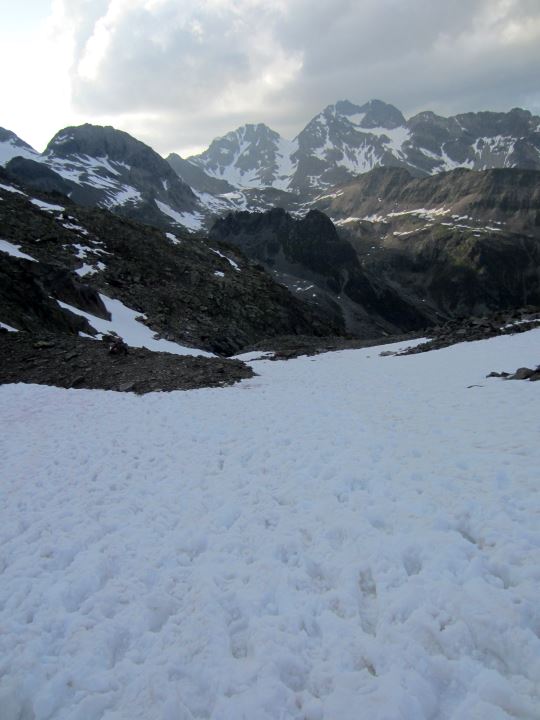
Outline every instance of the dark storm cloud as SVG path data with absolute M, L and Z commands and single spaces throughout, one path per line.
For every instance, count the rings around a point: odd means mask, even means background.
M 74 101 L 81 113 L 132 118 L 130 127 L 140 127 L 139 134 L 160 151 L 207 144 L 213 137 L 247 121 L 264 121 L 290 138 L 326 104 L 345 98 L 361 103 L 375 96 L 397 105 L 407 115 L 426 108 L 444 114 L 477 109 L 507 109 L 520 104 L 540 112 L 540 93 L 537 80 L 540 67 L 540 4 L 535 0 L 475 0 L 453 3 L 433 0 L 117 0 L 69 0 L 64 11 L 74 30 L 75 58 L 72 72 Z

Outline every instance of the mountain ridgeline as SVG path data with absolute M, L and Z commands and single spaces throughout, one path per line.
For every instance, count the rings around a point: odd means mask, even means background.
M 168 229 L 180 225 L 192 231 L 208 229 L 216 217 L 236 210 L 263 211 L 276 206 L 295 212 L 306 212 L 317 196 L 348 182 L 377 167 L 405 168 L 414 177 L 424 177 L 460 168 L 480 171 L 495 168 L 514 168 L 540 170 L 540 117 L 518 108 L 505 112 L 464 113 L 446 118 L 429 111 L 421 112 L 407 120 L 396 107 L 378 100 L 372 100 L 361 106 L 344 100 L 328 106 L 309 121 L 294 139 L 287 140 L 263 123 L 244 125 L 214 140 L 206 151 L 186 159 L 173 152 L 166 161 L 148 146 L 125 133 L 114 128 L 88 125 L 65 128 L 54 137 L 41 155 L 9 131 L 0 130 L 0 164 L 6 165 L 14 178 L 34 185 L 38 189 L 58 189 L 82 204 L 102 206 L 119 214 Z M 18 155 L 25 161 L 11 162 Z M 47 174 L 43 165 L 57 175 Z
M 41 155 L 8 130 L 0 130 L 2 236 L 10 247 L 23 247 L 35 263 L 0 251 L 3 285 L 0 321 L 31 332 L 40 326 L 60 332 L 91 334 L 91 326 L 58 307 L 58 300 L 92 315 L 107 312 L 100 304 L 100 292 L 139 310 L 159 336 L 226 355 L 277 335 L 349 334 L 366 339 L 418 331 L 451 319 L 540 304 L 540 118 L 526 111 L 466 113 L 446 118 L 424 111 L 408 119 L 393 106 L 374 99 L 362 106 L 341 100 L 315 116 L 291 142 L 263 124 L 246 125 L 213 141 L 205 152 L 187 159 L 172 153 L 166 160 L 148 146 L 118 129 L 88 125 L 66 128 L 55 135 Z M 33 299 L 25 311 L 24 297 Z

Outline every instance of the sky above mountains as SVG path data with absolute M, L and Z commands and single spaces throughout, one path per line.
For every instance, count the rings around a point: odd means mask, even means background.
M 87 122 L 112 125 L 135 135 L 163 154 L 173 151 L 185 155 L 204 149 L 212 139 L 246 122 L 265 122 L 290 139 L 323 107 L 345 97 L 360 104 L 375 96 L 396 105 L 408 116 L 426 108 L 444 114 L 483 109 L 508 110 L 518 105 L 540 114 L 540 5 L 537 0 L 471 0 L 455 3 L 430 0 L 30 0 L 17 5 L 8 0 L 1 0 L 0 55 L 2 63 L 0 124 L 41 150 L 55 132 L 66 125 Z

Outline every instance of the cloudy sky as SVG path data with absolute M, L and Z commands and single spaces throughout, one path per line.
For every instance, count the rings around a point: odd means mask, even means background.
M 540 115 L 540 0 L 287 0 L 4 0 L 0 0 L 0 61 L 0 126 L 8 128 L 41 151 L 55 132 L 66 125 L 87 122 L 114 125 L 142 139 L 164 155 L 173 150 L 185 156 L 204 149 L 212 139 L 246 122 L 264 122 L 290 139 L 324 106 L 344 98 L 360 104 L 375 97 L 397 105 L 407 117 L 424 108 L 443 114 L 483 109 L 507 110 L 520 105 Z

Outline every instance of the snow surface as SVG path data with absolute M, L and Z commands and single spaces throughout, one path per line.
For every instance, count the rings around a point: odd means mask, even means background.
M 38 199 L 32 198 L 31 203 L 43 210 L 47 212 L 61 212 L 65 211 L 65 207 L 56 204 L 52 204 Z
M 7 164 L 12 158 L 19 156 L 28 159 L 35 160 L 39 160 L 39 154 L 30 147 L 19 143 L 15 139 L 11 138 L 0 143 L 0 165 L 3 166 Z
M 161 201 L 155 200 L 155 202 L 159 210 L 180 225 L 192 231 L 200 230 L 203 225 L 203 215 L 197 212 L 190 213 L 186 212 L 180 212 L 176 211 L 167 204 Z
M 215 249 L 211 248 L 210 248 L 212 252 L 216 254 L 227 261 L 237 272 L 241 272 L 241 270 L 238 264 L 233 260 L 225 255 L 221 252 Z
M 65 222 L 61 224 L 63 225 L 63 227 L 67 229 L 76 231 L 77 233 L 85 235 L 89 235 L 89 233 L 87 229 L 80 225 L 75 223 L 69 222 Z
M 127 204 L 128 202 L 137 203 L 141 201 L 142 197 L 141 193 L 131 186 L 127 185 L 122 185 L 108 201 L 108 206 L 111 207 Z
M 19 330 L 8 324 L 1 322 L 0 323 L 0 328 L 2 328 L 8 331 L 9 332 L 19 332 Z
M 79 268 L 75 269 L 76 274 L 77 274 L 81 277 L 83 277 L 106 269 L 106 267 L 100 260 L 94 265 L 90 265 L 85 263 Z
M 174 244 L 181 244 L 181 242 L 177 237 L 177 236 L 172 233 L 168 232 L 165 233 L 165 234 L 168 239 Z
M 150 350 L 181 355 L 212 357 L 211 353 L 191 347 L 186 347 L 164 339 L 156 339 L 154 331 L 136 318 L 145 318 L 145 315 L 124 305 L 121 301 L 100 294 L 100 298 L 111 315 L 111 322 L 90 314 L 61 301 L 57 301 L 60 306 L 74 313 L 87 319 L 95 330 L 103 334 L 115 332 L 131 347 L 145 347 Z
M 7 185 L 0 183 L 0 189 L 5 190 L 5 191 L 26 196 L 26 193 L 25 193 L 11 185 Z
M 37 262 L 37 260 L 31 256 L 21 251 L 19 246 L 2 239 L 0 239 L 0 252 L 6 253 L 11 256 Z
M 298 150 L 298 140 L 290 141 L 280 137 L 277 143 L 276 152 L 276 158 L 277 168 L 275 172 L 275 178 L 271 184 L 272 187 L 286 191 L 288 190 L 293 176 L 298 166 L 298 162 L 293 160 L 293 157 Z
M 67 390 L 20 384 L 0 386 L 3 493 L 0 497 L 0 705 L 3 719 L 68 720 L 479 720 L 537 720 L 540 706 L 540 571 L 538 406 L 540 383 L 485 379 L 486 372 L 537 363 L 540 330 L 406 357 L 380 357 L 378 347 L 281 362 L 257 361 L 258 376 L 231 388 L 138 396 L 103 391 Z

